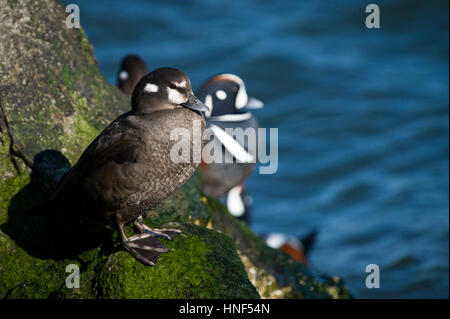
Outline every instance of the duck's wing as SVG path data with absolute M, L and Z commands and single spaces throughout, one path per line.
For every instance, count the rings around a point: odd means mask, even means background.
M 133 167 L 136 162 L 139 152 L 143 145 L 142 138 L 139 134 L 139 130 L 130 125 L 125 116 L 116 120 L 107 127 L 87 148 L 83 153 L 78 161 L 64 176 L 60 182 L 53 198 L 60 201 L 77 199 L 77 195 L 81 192 L 86 193 L 96 201 L 106 204 L 109 208 L 114 207 L 133 192 L 133 185 L 138 181 L 134 180 L 130 181 L 130 178 L 136 177 L 139 167 Z

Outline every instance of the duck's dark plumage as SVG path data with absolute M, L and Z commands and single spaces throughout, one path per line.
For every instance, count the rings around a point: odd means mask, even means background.
M 170 149 L 177 141 L 170 140 L 170 133 L 173 128 L 185 128 L 192 133 L 192 120 L 199 120 L 203 129 L 205 124 L 201 116 L 185 107 L 173 110 L 162 110 L 149 115 L 137 116 L 129 113 L 120 117 L 113 122 L 90 144 L 77 163 L 64 177 L 54 197 L 56 201 L 77 204 L 80 198 L 84 199 L 88 205 L 88 211 L 94 218 L 105 217 L 108 221 L 115 222 L 111 218 L 117 215 L 119 220 L 125 223 L 133 221 L 147 209 L 153 208 L 168 196 L 175 189 L 186 181 L 193 173 L 198 164 L 192 163 L 173 163 L 170 159 Z
M 156 230 L 145 226 L 140 218 L 146 211 L 156 206 L 191 176 L 199 163 L 194 161 L 192 157 L 188 163 L 177 163 L 171 160 L 171 148 L 181 139 L 171 140 L 171 132 L 175 129 L 184 129 L 183 134 L 189 134 L 185 139 L 190 142 L 191 155 L 193 148 L 193 126 L 197 123 L 203 132 L 205 128 L 205 122 L 201 113 L 189 109 L 208 109 L 193 96 L 189 79 L 180 71 L 168 68 L 162 68 L 154 71 L 143 78 L 138 84 L 133 95 L 133 110 L 122 115 L 105 128 L 87 148 L 78 161 L 64 176 L 49 204 L 41 204 L 34 208 L 53 207 L 60 207 L 60 210 L 85 219 L 98 221 L 118 227 L 124 245 L 136 258 L 149 265 L 154 265 L 159 254 L 168 250 L 155 243 L 156 235 L 170 239 L 178 230 Z M 128 222 L 134 222 L 142 234 L 127 238 L 122 228 Z M 148 85 L 153 85 L 153 90 L 147 90 Z

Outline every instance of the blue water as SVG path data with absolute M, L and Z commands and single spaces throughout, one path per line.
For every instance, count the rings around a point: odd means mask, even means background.
M 253 175 L 248 182 L 248 189 L 254 200 L 253 230 L 264 233 L 274 231 L 300 235 L 315 227 L 320 231 L 318 241 L 311 255 L 311 264 L 317 269 L 343 278 L 356 297 L 375 298 L 448 297 L 449 274 L 449 82 L 448 1 L 376 1 L 381 9 L 381 29 L 366 29 L 364 23 L 366 1 L 232 1 L 212 0 L 184 1 L 69 1 L 64 2 L 80 4 L 81 23 L 94 47 L 101 71 L 114 84 L 119 61 L 127 53 L 137 53 L 145 59 L 150 69 L 162 66 L 176 67 L 188 74 L 196 88 L 208 77 L 219 72 L 233 72 L 245 79 L 249 93 L 265 101 L 265 108 L 256 113 L 262 127 L 279 127 L 279 169 L 275 175 Z M 381 284 L 380 289 L 366 289 L 365 284 L 365 266 L 373 263 L 380 266 Z

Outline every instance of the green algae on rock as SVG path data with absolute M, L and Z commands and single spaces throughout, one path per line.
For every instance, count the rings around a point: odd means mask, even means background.
M 163 241 L 171 251 L 160 256 L 157 264 L 153 267 L 146 266 L 137 261 L 128 253 L 122 250 L 109 252 L 94 249 L 85 254 L 79 289 L 70 289 L 64 286 L 60 287 L 52 293 L 50 297 L 59 298 L 161 298 L 167 299 L 181 298 L 259 298 L 259 294 L 253 285 L 249 282 L 242 264 L 237 255 L 233 242 L 229 237 L 211 230 L 188 224 L 175 224 L 184 231 L 184 236 L 178 236 L 172 241 Z
M 249 281 L 232 241 L 228 236 L 203 228 L 194 225 L 184 224 L 182 228 L 184 235 L 176 236 L 173 241 L 163 241 L 171 251 L 161 255 L 155 267 L 148 267 L 136 262 L 132 256 L 122 251 L 111 255 L 102 266 L 97 279 L 97 286 L 100 297 L 113 298 L 259 298 L 259 294 Z

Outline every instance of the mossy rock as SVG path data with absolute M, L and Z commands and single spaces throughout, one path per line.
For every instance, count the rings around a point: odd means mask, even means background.
M 155 267 L 144 266 L 122 249 L 115 230 L 92 228 L 96 240 L 74 242 L 74 249 L 61 249 L 57 234 L 72 233 L 70 224 L 58 223 L 49 216 L 20 216 L 19 210 L 50 196 L 58 180 L 77 160 L 85 148 L 110 121 L 130 108 L 129 99 L 105 80 L 98 69 L 92 48 L 81 29 L 66 29 L 64 7 L 57 1 L 26 0 L 18 1 L 0 0 L 0 80 L 0 298 L 259 298 L 260 293 L 263 297 L 348 297 L 342 282 L 314 272 L 295 263 L 282 253 L 268 247 L 243 224 L 235 220 L 217 201 L 201 195 L 198 171 L 189 181 L 153 210 L 147 213 L 146 221 L 147 225 L 160 226 L 172 222 L 183 230 L 183 234 L 164 242 L 171 251 L 161 255 Z M 80 267 L 80 288 L 66 288 L 67 268 L 71 263 Z
M 0 244 L 0 298 L 259 298 L 258 292 L 250 282 L 231 238 L 213 230 L 186 223 L 178 223 L 161 224 L 152 219 L 145 219 L 146 223 L 178 228 L 182 230 L 183 234 L 175 236 L 173 241 L 160 240 L 171 250 L 160 256 L 155 268 L 143 265 L 122 248 L 117 238 L 117 232 L 113 231 L 108 232 L 103 243 L 92 243 L 93 247 L 71 255 L 60 255 L 65 251 L 56 251 L 50 246 L 57 241 L 53 232 L 58 225 L 54 225 L 48 216 L 17 217 L 15 211 L 9 209 L 9 219 L 1 225 Z M 68 289 L 65 284 L 67 276 L 66 266 L 76 264 L 80 270 L 80 288 Z M 11 185 L 8 189 L 17 195 L 22 192 L 24 197 L 30 195 L 38 186 L 28 182 L 27 178 L 21 180 L 17 177 L 15 185 Z M 132 232 L 130 225 L 126 232 Z M 35 200 L 29 196 L 30 202 Z
M 2 118 L 9 124 L 7 128 L 15 154 L 28 164 L 32 165 L 34 156 L 44 150 L 58 150 L 74 164 L 87 144 L 112 120 L 129 109 L 129 99 L 104 79 L 97 66 L 92 47 L 87 40 L 82 28 L 66 28 L 66 11 L 59 1 L 24 0 L 19 2 L 15 1 L 0 0 L 1 31 L 0 37 L 0 93 Z
M 171 252 L 161 255 L 155 267 L 147 267 L 135 261 L 133 257 L 123 251 L 110 255 L 107 261 L 103 264 L 96 280 L 100 297 L 115 298 L 259 298 L 258 292 L 248 279 L 244 267 L 240 261 L 233 243 L 229 237 L 214 231 L 193 225 L 185 224 L 182 228 L 183 234 L 175 237 L 173 241 L 163 241 Z

